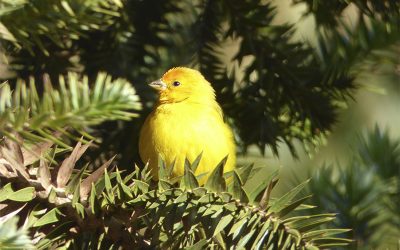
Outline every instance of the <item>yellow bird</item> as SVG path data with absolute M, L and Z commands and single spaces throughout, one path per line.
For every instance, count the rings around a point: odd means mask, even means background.
M 210 173 L 224 157 L 228 156 L 224 170 L 225 172 L 233 170 L 235 165 L 235 145 L 232 131 L 228 125 L 224 123 L 222 111 L 215 98 L 215 92 L 211 85 L 198 70 L 182 67 L 176 67 L 167 71 L 162 78 L 148 85 L 157 90 L 159 94 L 158 102 L 145 121 L 140 133 L 139 144 L 139 154 L 144 163 L 148 162 L 154 177 L 158 179 L 158 155 L 160 154 L 167 166 L 171 166 L 175 160 L 175 165 L 172 173 L 174 177 L 183 175 L 185 158 L 192 163 L 201 152 L 202 156 L 195 175 Z M 204 184 L 205 177 L 199 182 Z

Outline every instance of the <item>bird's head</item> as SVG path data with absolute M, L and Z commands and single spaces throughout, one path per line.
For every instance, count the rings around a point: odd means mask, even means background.
M 169 70 L 161 77 L 163 78 L 148 84 L 159 92 L 159 99 L 160 103 L 174 103 L 186 101 L 191 102 L 196 102 L 201 103 L 206 102 L 215 101 L 215 94 L 214 90 L 211 85 L 203 76 L 199 71 L 193 69 L 182 67 L 177 67 Z

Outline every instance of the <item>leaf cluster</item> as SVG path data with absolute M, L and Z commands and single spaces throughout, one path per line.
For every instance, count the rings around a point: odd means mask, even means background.
M 354 151 L 357 156 L 347 164 L 336 167 L 330 166 L 323 166 L 312 174 L 312 179 L 308 188 L 313 194 L 312 203 L 318 206 L 317 210 L 321 212 L 334 212 L 338 214 L 335 226 L 341 228 L 353 228 L 347 235 L 355 240 L 354 248 L 361 249 L 387 247 L 394 243 L 399 232 L 400 220 L 399 206 L 400 158 L 400 140 L 390 139 L 388 131 L 381 131 L 377 126 L 374 131 L 361 138 Z
M 17 228 L 18 217 L 2 217 L 0 228 L 0 248 L 3 249 L 15 250 L 24 249 L 34 249 L 33 245 L 27 233 L 26 228 Z
M 257 144 L 263 152 L 265 145 L 270 145 L 277 154 L 277 143 L 282 140 L 290 149 L 294 155 L 293 139 L 299 139 L 306 147 L 309 143 L 318 145 L 336 120 L 336 112 L 351 95 L 356 86 L 355 79 L 362 70 L 359 66 L 369 59 L 377 61 L 382 57 L 397 64 L 397 59 L 391 45 L 399 43 L 400 36 L 398 8 L 389 10 L 399 4 L 394 1 L 383 3 L 379 1 L 371 1 L 367 4 L 356 1 L 360 18 L 351 26 L 343 21 L 340 17 L 345 8 L 340 5 L 348 5 L 350 1 L 308 1 L 311 6 L 318 8 L 318 14 L 334 20 L 338 25 L 317 29 L 315 34 L 318 39 L 317 45 L 313 46 L 306 42 L 294 39 L 295 26 L 288 24 L 274 24 L 274 18 L 277 13 L 272 3 L 267 3 L 260 1 L 227 1 L 207 4 L 202 13 L 202 29 L 198 53 L 200 67 L 216 86 L 221 95 L 220 99 L 237 128 L 243 145 Z M 232 57 L 233 70 L 229 75 L 225 64 L 218 55 L 223 49 L 224 43 L 235 39 L 239 41 L 239 49 Z M 319 10 L 336 11 L 327 15 Z M 380 14 L 390 16 L 390 19 L 381 18 Z M 235 71 L 237 64 L 241 73 Z M 385 53 L 382 51 L 389 48 L 389 52 Z M 372 10 L 379 9 L 377 13 Z
M 28 84 L 22 79 L 17 80 L 14 90 L 8 82 L 0 84 L 0 136 L 7 136 L 15 139 L 12 134 L 16 132 L 25 138 L 28 138 L 35 142 L 39 141 L 50 140 L 57 143 L 61 146 L 68 148 L 70 147 L 57 138 L 62 134 L 79 139 L 68 133 L 68 129 L 72 129 L 79 132 L 83 135 L 88 135 L 85 129 L 89 126 L 97 125 L 107 120 L 128 120 L 138 115 L 134 111 L 140 110 L 141 105 L 133 87 L 126 80 L 120 79 L 111 80 L 111 77 L 104 73 L 99 73 L 92 86 L 89 86 L 89 81 L 87 76 L 81 77 L 75 73 L 70 73 L 65 77 L 61 75 L 59 78 L 59 89 L 54 89 L 48 76 L 43 76 L 43 82 L 44 90 L 40 95 L 35 87 L 39 84 L 31 77 Z M 55 136 L 56 131 L 59 136 Z
M 56 76 L 61 73 L 65 73 L 68 69 L 82 71 L 82 66 L 76 58 L 81 54 L 77 43 L 81 37 L 85 37 L 88 32 L 92 31 L 103 30 L 112 24 L 119 15 L 122 4 L 120 0 L 92 1 L 76 1 L 66 0 L 49 1 L 45 0 L 33 1 L 11 1 L 5 0 L 0 2 L 1 12 L 0 20 L 3 26 L 1 34 L 1 38 L 4 43 L 3 45 L 11 56 L 11 69 L 16 70 L 21 77 L 27 77 L 33 73 L 38 74 L 49 73 Z
M 392 23 L 397 21 L 400 16 L 400 4 L 397 0 L 379 1 L 369 0 L 365 1 L 353 0 L 324 1 L 302 0 L 295 0 L 295 4 L 304 3 L 308 6 L 305 16 L 311 14 L 315 17 L 317 25 L 328 27 L 337 26 L 341 25 L 339 16 L 348 8 L 352 5 L 358 9 L 361 14 L 372 17 L 375 19 L 379 19 L 386 23 Z
M 118 248 L 177 248 L 200 249 L 208 248 L 221 249 L 231 248 L 252 249 L 270 248 L 289 249 L 317 249 L 332 246 L 348 245 L 349 240 L 333 236 L 348 230 L 340 229 L 322 231 L 314 229 L 334 219 L 334 214 L 315 214 L 311 216 L 291 216 L 289 212 L 301 208 L 304 201 L 310 197 L 294 198 L 305 187 L 306 181 L 281 197 L 272 199 L 271 192 L 277 182 L 277 173 L 262 177 L 263 181 L 251 189 L 246 188 L 246 183 L 260 177 L 252 166 L 241 168 L 227 175 L 223 176 L 224 158 L 210 175 L 204 186 L 198 186 L 199 177 L 193 175 L 198 161 L 185 164 L 185 175 L 175 181 L 170 175 L 172 169 L 161 162 L 159 170 L 160 181 L 151 182 L 151 172 L 145 167 L 142 171 L 137 167 L 130 173 L 124 174 L 116 168 L 110 168 L 112 159 L 94 171 L 87 171 L 87 166 L 79 170 L 74 167 L 90 145 L 78 143 L 72 152 L 60 164 L 49 162 L 42 158 L 37 158 L 27 169 L 24 165 L 26 155 L 16 142 L 7 140 L 1 151 L 1 177 L 7 184 L 0 189 L 0 201 L 6 201 L 9 210 L 27 214 L 27 222 L 31 237 L 35 238 L 35 247 L 42 249 L 53 247 L 69 246 L 75 248 L 87 247 L 93 249 Z M 3 154 L 7 149 L 11 154 Z

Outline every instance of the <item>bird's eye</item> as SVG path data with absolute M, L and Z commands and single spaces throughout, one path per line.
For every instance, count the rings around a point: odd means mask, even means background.
M 173 87 L 174 86 L 176 87 L 180 85 L 180 82 L 178 81 L 174 81 L 173 83 Z

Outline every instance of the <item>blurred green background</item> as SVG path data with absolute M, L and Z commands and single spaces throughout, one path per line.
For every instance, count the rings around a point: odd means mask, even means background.
M 300 167 L 304 169 L 312 168 L 321 165 L 326 162 L 331 163 L 339 162 L 344 163 L 351 158 L 354 153 L 351 149 L 354 145 L 356 140 L 361 136 L 372 130 L 377 126 L 388 130 L 392 138 L 400 138 L 400 63 L 399 44 L 393 53 L 397 53 L 397 64 L 387 63 L 377 63 L 364 66 L 368 69 L 363 71 L 354 80 L 359 87 L 355 92 L 352 99 L 346 104 L 344 109 L 340 110 L 337 121 L 324 143 L 310 152 L 305 152 L 302 148 L 301 142 L 296 145 L 301 154 L 298 159 L 293 158 L 290 152 L 283 143 L 280 144 L 279 157 L 273 154 L 270 150 L 266 150 L 266 155 L 262 156 L 256 147 L 251 147 L 248 153 L 239 160 L 242 164 L 246 164 L 250 162 L 255 162 L 259 164 L 266 164 L 273 168 L 282 167 L 283 173 L 290 175 Z M 307 8 L 305 4 L 293 5 L 291 0 L 275 1 L 278 10 L 276 18 L 276 23 L 292 23 L 296 24 L 296 32 L 295 39 L 310 41 L 311 43 L 315 43 L 316 37 L 314 30 L 316 27 L 314 19 L 309 16 L 305 17 L 303 15 Z M 349 8 L 343 12 L 342 18 L 349 23 L 356 23 L 355 5 L 347 7 Z

